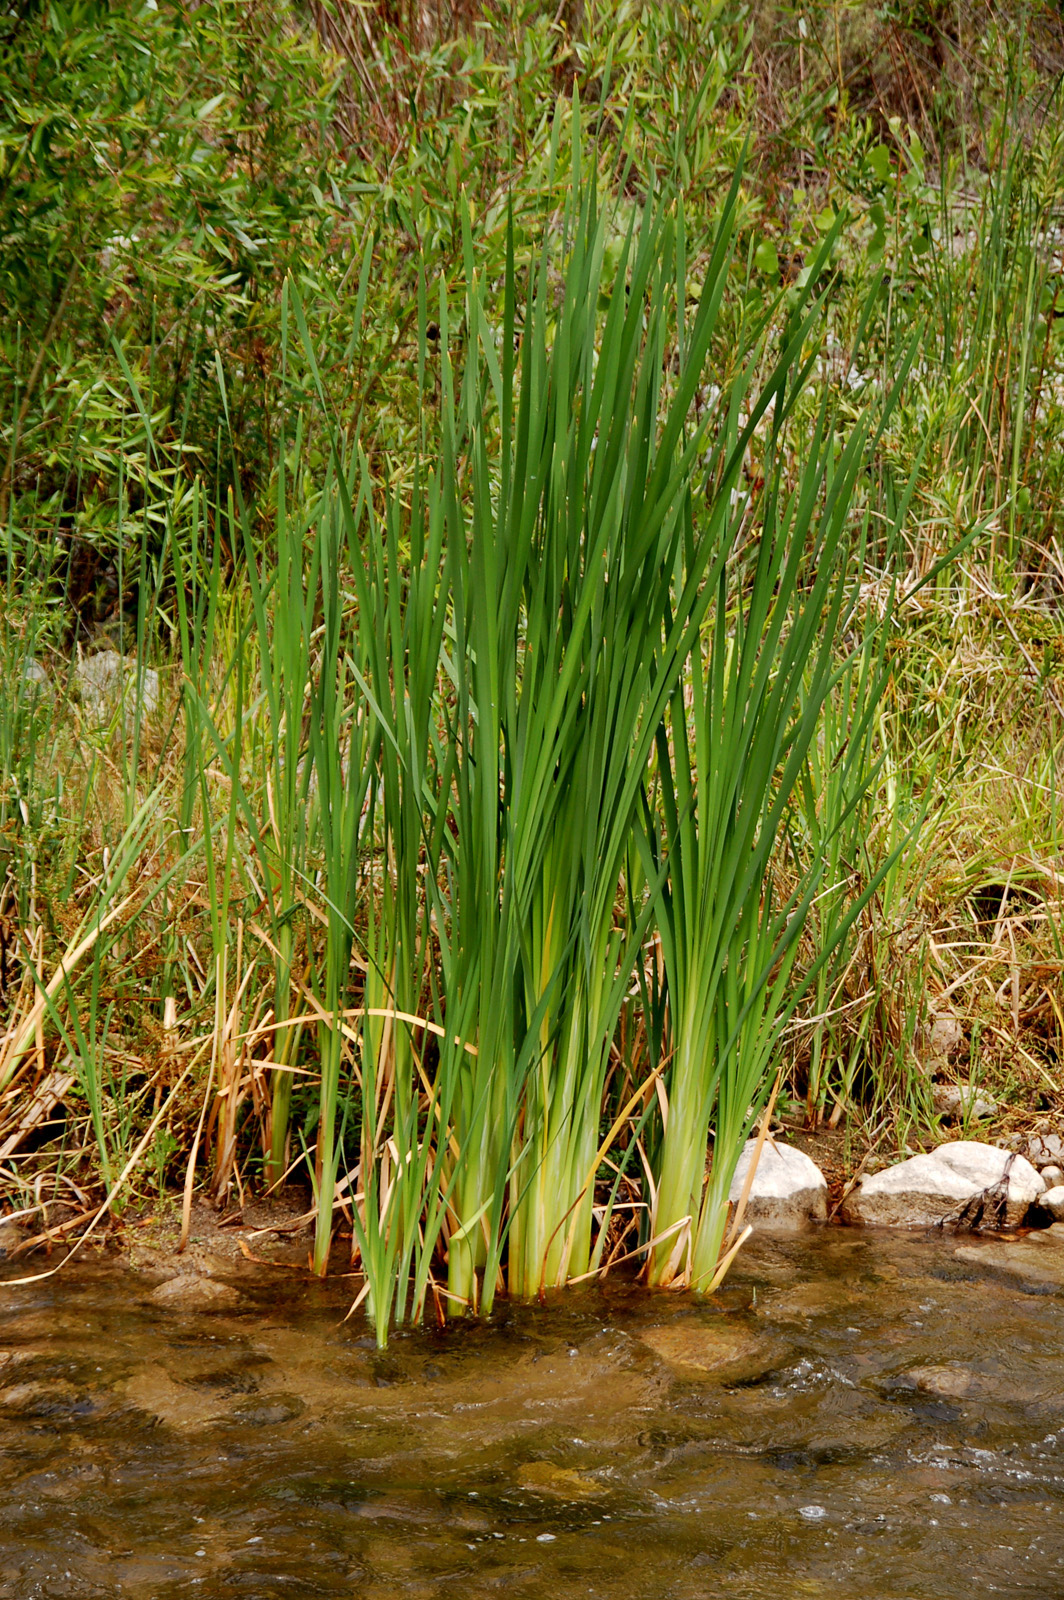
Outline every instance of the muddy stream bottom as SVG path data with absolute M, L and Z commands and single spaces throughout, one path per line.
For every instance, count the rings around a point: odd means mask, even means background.
M 876 1597 L 1064 1596 L 1064 1243 L 1050 1236 L 1011 1243 L 831 1232 L 798 1241 L 752 1241 L 722 1295 L 709 1305 L 616 1284 L 541 1307 L 505 1306 L 491 1322 L 397 1335 L 387 1353 L 376 1352 L 359 1315 L 343 1324 L 343 1289 L 276 1272 L 234 1269 L 222 1310 L 152 1302 L 134 1270 L 78 1263 L 40 1284 L 0 1287 L 0 1593 L 8 1600 L 42 1597 L 178 1596 L 541 1597 L 859 1596 Z

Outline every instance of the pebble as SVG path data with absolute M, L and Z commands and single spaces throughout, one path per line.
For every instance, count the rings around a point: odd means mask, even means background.
M 1001 1108 L 997 1102 L 981 1094 L 971 1085 L 935 1085 L 933 1092 L 934 1113 L 947 1121 L 961 1121 L 965 1119 L 983 1120 L 997 1115 Z
M 817 1505 L 809 1505 L 800 1508 L 799 1515 L 804 1519 L 810 1521 L 818 1521 L 826 1519 L 828 1514 L 824 1507 Z
M 1027 1144 L 1027 1157 L 1035 1166 L 1040 1168 L 1052 1164 L 1060 1164 L 1064 1156 L 1064 1141 L 1058 1133 L 1049 1133 L 1032 1137 Z

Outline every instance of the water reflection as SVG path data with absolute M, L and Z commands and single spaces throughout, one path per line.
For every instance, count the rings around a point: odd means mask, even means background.
M 1064 1304 L 1051 1244 L 1039 1243 L 1042 1276 L 968 1242 L 829 1233 L 805 1242 L 757 1243 L 713 1306 L 618 1285 L 565 1298 L 550 1308 L 505 1307 L 493 1323 L 402 1335 L 381 1356 L 329 1286 L 243 1280 L 238 1308 L 207 1314 L 152 1304 L 135 1274 L 84 1265 L 43 1284 L 0 1291 L 0 1591 L 5 1597 L 230 1595 L 403 1597 L 740 1596 L 898 1597 L 1064 1595 Z

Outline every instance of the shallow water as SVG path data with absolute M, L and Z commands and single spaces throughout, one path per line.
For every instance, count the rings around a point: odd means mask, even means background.
M 825 1596 L 907 1600 L 998 1594 L 1057 1600 L 1064 1584 L 1064 1245 L 1014 1247 L 831 1231 L 799 1242 L 752 1242 L 722 1296 L 710 1306 L 617 1284 L 543 1308 L 505 1307 L 492 1323 L 401 1335 L 380 1355 L 333 1289 L 290 1279 L 241 1281 L 246 1310 L 198 1316 L 153 1306 L 138 1275 L 112 1267 L 73 1265 L 53 1280 L 0 1291 L 0 1593 L 9 1599 L 122 1595 L 157 1600 L 178 1596 L 549 1597 Z

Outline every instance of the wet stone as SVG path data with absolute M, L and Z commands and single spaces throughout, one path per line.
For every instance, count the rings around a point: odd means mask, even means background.
M 203 1393 L 176 1381 L 161 1363 L 152 1363 L 141 1367 L 120 1387 L 125 1402 L 159 1422 L 181 1429 L 197 1428 L 225 1416 L 230 1406 L 223 1395 Z
M 775 1348 L 769 1339 L 740 1323 L 721 1318 L 711 1322 L 691 1318 L 678 1319 L 669 1325 L 640 1329 L 638 1337 L 678 1375 L 686 1377 L 714 1376 L 726 1381 L 753 1376 L 769 1367 Z
M 229 1285 L 192 1274 L 185 1274 L 170 1279 L 156 1287 L 146 1298 L 155 1306 L 174 1311 L 200 1313 L 229 1311 L 243 1305 L 243 1298 L 238 1291 Z
M 0 1349 L 0 1383 L 12 1381 L 11 1376 L 16 1370 L 37 1359 L 39 1353 L 32 1347 L 23 1347 L 16 1346 L 6 1349 Z
M 59 1501 L 76 1499 L 85 1489 L 101 1482 L 104 1475 L 98 1466 L 90 1462 L 30 1474 L 19 1480 L 19 1489 L 24 1495 Z
M 54 1351 L 57 1341 L 71 1336 L 77 1337 L 79 1330 L 78 1324 L 60 1312 L 44 1312 L 24 1310 L 6 1305 L 0 1292 L 0 1338 L 5 1346 L 23 1348 L 35 1342 L 47 1342 L 50 1349 Z
M 814 1282 L 798 1281 L 782 1286 L 758 1290 L 753 1309 L 758 1318 L 768 1322 L 801 1323 L 829 1318 L 849 1320 L 874 1308 L 876 1296 L 875 1288 L 845 1279 L 835 1282 Z
M 248 1427 L 259 1428 L 275 1426 L 292 1421 L 303 1413 L 305 1408 L 302 1401 L 293 1396 L 272 1395 L 268 1398 L 242 1405 L 232 1414 L 232 1422 Z
M 242 1397 L 256 1394 L 259 1388 L 259 1377 L 253 1369 L 254 1362 L 234 1367 L 230 1366 L 182 1374 L 181 1379 L 192 1387 L 208 1391 L 215 1390 L 225 1395 Z
M 954 1399 L 963 1398 L 972 1388 L 973 1376 L 970 1371 L 962 1367 L 943 1365 L 912 1368 L 905 1376 L 906 1380 L 921 1392 Z
M 593 1478 L 578 1471 L 556 1465 L 546 1460 L 538 1460 L 526 1464 L 517 1472 L 516 1481 L 519 1487 L 553 1499 L 572 1502 L 584 1502 L 600 1498 L 609 1491 Z
M 993 1270 L 997 1274 L 1004 1274 L 1032 1287 L 1050 1291 L 1064 1288 L 1064 1225 L 1058 1224 L 1048 1229 L 1031 1233 L 1022 1239 L 973 1243 L 957 1248 L 955 1254 L 960 1260 Z
M 0 1391 L 0 1406 L 5 1412 L 27 1417 L 42 1417 L 69 1415 L 79 1404 L 81 1398 L 77 1389 L 68 1382 L 60 1380 L 49 1382 L 34 1382 L 16 1383 Z

